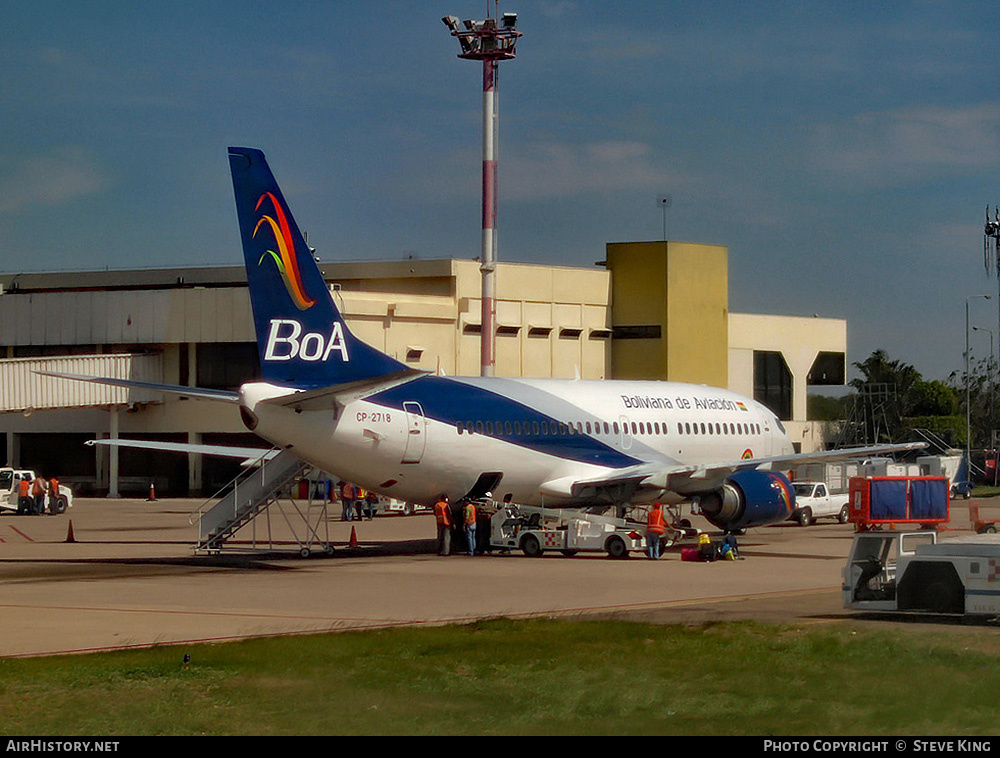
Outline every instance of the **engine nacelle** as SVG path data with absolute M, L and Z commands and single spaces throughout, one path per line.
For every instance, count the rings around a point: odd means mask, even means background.
M 788 479 L 782 473 L 747 469 L 736 473 L 723 484 L 722 488 L 701 498 L 700 506 L 703 514 L 714 526 L 731 532 L 751 527 L 788 520 L 794 508 L 794 491 Z

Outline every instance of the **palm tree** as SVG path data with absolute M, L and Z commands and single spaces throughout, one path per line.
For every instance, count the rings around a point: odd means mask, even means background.
M 912 403 L 911 391 L 915 383 L 921 380 L 921 376 L 914 367 L 899 360 L 890 360 L 887 353 L 881 349 L 873 352 L 866 360 L 851 364 L 862 373 L 863 378 L 853 379 L 849 383 L 858 393 L 852 415 L 853 424 L 848 425 L 858 438 L 853 441 L 867 444 L 897 441 L 907 432 L 903 419 Z

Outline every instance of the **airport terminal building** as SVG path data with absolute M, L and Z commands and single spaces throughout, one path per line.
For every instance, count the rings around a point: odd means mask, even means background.
M 0 456 L 9 464 L 57 476 L 83 493 L 139 494 L 154 483 L 159 494 L 213 494 L 237 473 L 239 463 L 197 455 L 85 445 L 97 437 L 260 446 L 264 443 L 246 430 L 235 406 L 39 376 L 37 370 L 120 377 L 159 383 L 228 389 L 259 376 L 259 363 L 244 267 L 200 268 L 0 275 Z M 725 387 L 763 402 L 780 417 L 798 450 L 809 451 L 824 447 L 822 423 L 807 420 L 806 397 L 810 385 L 843 385 L 846 365 L 846 324 L 844 320 L 730 313 L 728 299 L 728 251 L 725 247 L 673 242 L 609 243 L 606 260 L 593 269 L 500 263 L 496 275 L 496 375 L 514 377 L 671 380 Z M 321 264 L 325 279 L 354 334 L 413 368 L 453 375 L 478 375 L 480 354 L 480 272 L 477 260 L 440 259 Z

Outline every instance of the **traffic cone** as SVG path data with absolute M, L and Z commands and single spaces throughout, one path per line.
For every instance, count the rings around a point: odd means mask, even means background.
M 146 502 L 155 502 L 157 499 L 155 493 L 155 483 L 150 481 L 149 494 Z
M 68 543 L 75 543 L 75 538 L 73 528 L 72 520 L 70 520 L 68 525 L 68 529 L 67 536 L 65 542 Z
M 358 548 L 358 541 L 356 533 L 356 529 L 353 525 L 350 538 L 349 547 L 354 548 Z

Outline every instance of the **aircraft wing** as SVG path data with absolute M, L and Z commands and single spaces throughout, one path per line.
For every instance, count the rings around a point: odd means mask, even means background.
M 674 464 L 664 461 L 651 461 L 612 471 L 600 476 L 584 479 L 568 477 L 546 483 L 542 488 L 545 493 L 571 497 L 587 497 L 589 493 L 594 495 L 640 489 L 672 491 L 684 495 L 715 489 L 736 472 L 751 468 L 770 470 L 786 469 L 801 464 L 880 456 L 889 453 L 926 449 L 927 443 L 893 444 L 734 460 L 703 464 Z
M 668 468 L 663 473 L 664 477 L 655 476 L 643 482 L 644 487 L 671 489 L 678 491 L 688 491 L 699 488 L 695 486 L 699 482 L 714 482 L 726 479 L 742 469 L 757 468 L 768 470 L 777 470 L 788 469 L 801 464 L 827 462 L 885 455 L 889 453 L 914 451 L 926 448 L 928 443 L 919 442 L 895 445 L 891 444 L 863 447 L 747 459 L 694 466 Z
M 39 370 L 33 373 L 51 377 L 131 388 L 162 392 L 197 399 L 230 402 L 238 402 L 238 393 L 234 391 L 154 383 L 110 377 L 100 377 Z

